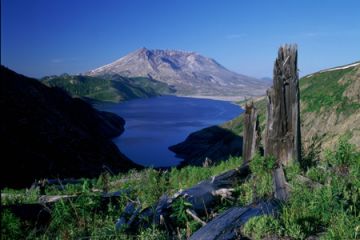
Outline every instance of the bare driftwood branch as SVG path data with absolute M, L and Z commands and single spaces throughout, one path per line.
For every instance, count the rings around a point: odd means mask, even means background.
M 69 199 L 77 197 L 77 195 L 45 195 L 41 196 L 38 200 L 39 202 L 44 204 L 49 203 L 58 202 L 56 201 L 62 200 Z
M 201 226 L 205 226 L 206 224 L 206 222 L 205 222 L 199 218 L 195 212 L 189 209 L 186 209 L 186 213 L 192 217 L 193 219 L 201 224 L 203 225 Z

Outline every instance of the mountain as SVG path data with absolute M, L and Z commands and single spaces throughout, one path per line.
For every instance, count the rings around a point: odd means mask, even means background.
M 1 65 L 1 94 L 0 98 L 1 116 L 1 125 L 0 134 L 2 145 L 1 187 L 8 186 L 16 187 L 23 186 L 29 186 L 35 179 L 64 177 L 93 177 L 98 175 L 104 170 L 102 166 L 107 166 L 115 172 L 125 171 L 131 168 L 139 168 L 139 166 L 131 161 L 119 151 L 117 147 L 112 143 L 111 138 L 121 134 L 124 129 L 124 120 L 116 115 L 111 113 L 98 111 L 79 98 L 72 98 L 60 88 L 49 88 L 37 80 L 20 75 L 6 68 Z
M 319 149 L 334 149 L 338 142 L 341 136 L 346 136 L 351 144 L 354 144 L 357 149 L 360 150 L 360 62 L 350 64 L 319 71 L 300 78 L 300 110 L 302 143 L 305 149 L 312 147 Z M 224 144 L 225 139 L 230 135 L 229 131 L 236 135 L 242 135 L 243 127 L 243 121 L 242 114 L 234 119 L 229 121 L 218 127 L 215 133 L 214 127 L 202 129 L 189 135 L 183 142 L 170 147 L 171 150 L 186 160 L 181 165 L 201 165 L 206 156 L 210 158 L 214 155 L 212 149 L 217 149 L 218 152 L 223 152 L 223 159 L 226 159 L 229 154 L 234 154 L 233 150 L 229 150 L 228 143 Z M 262 130 L 265 130 L 267 101 L 265 96 L 252 99 L 259 112 L 259 121 Z M 241 150 L 241 144 L 239 141 L 237 148 Z M 202 154 L 193 155 L 198 152 Z M 224 131 L 219 131 L 220 127 Z M 188 151 L 191 147 L 192 151 Z
M 110 74 L 117 74 L 128 77 L 149 77 L 165 83 L 175 88 L 177 95 L 212 96 L 234 96 L 241 97 L 263 95 L 266 89 L 269 85 L 265 82 L 251 77 L 235 73 L 222 66 L 213 59 L 205 57 L 193 52 L 189 52 L 169 50 L 149 50 L 145 48 L 141 48 L 119 59 L 114 62 L 85 73 L 85 75 L 92 76 L 102 76 Z
M 100 77 L 94 77 L 83 75 L 72 75 L 65 74 L 58 76 L 49 76 L 40 80 L 48 86 L 61 88 L 73 96 L 80 97 L 87 99 L 100 101 L 119 102 L 132 99 L 141 98 L 146 98 L 166 94 L 170 94 L 175 91 L 166 84 L 147 77 L 138 77 L 130 78 L 121 76 L 116 74 L 114 75 L 108 75 Z

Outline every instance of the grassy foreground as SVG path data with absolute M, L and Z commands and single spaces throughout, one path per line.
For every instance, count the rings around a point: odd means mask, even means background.
M 75 201 L 60 201 L 55 204 L 52 220 L 49 226 L 41 231 L 37 231 L 33 225 L 21 221 L 9 212 L 2 212 L 1 221 L 2 230 L 1 239 L 82 239 L 86 238 L 97 239 L 186 239 L 190 234 L 198 229 L 200 225 L 185 214 L 185 210 L 189 207 L 186 201 L 180 199 L 175 205 L 173 214 L 176 218 L 179 227 L 175 236 L 155 226 L 147 229 L 141 229 L 131 234 L 115 230 L 114 224 L 128 201 L 139 201 L 143 207 L 152 206 L 163 193 L 172 194 L 182 188 L 190 187 L 200 181 L 227 170 L 235 168 L 241 165 L 241 158 L 231 158 L 216 166 L 208 167 L 188 167 L 159 172 L 153 169 L 147 169 L 143 171 L 134 171 L 124 175 L 112 176 L 104 175 L 97 179 L 87 179 L 81 185 L 66 186 L 65 192 L 54 189 L 48 189 L 46 194 L 81 194 Z M 316 148 L 310 149 L 303 155 L 303 165 L 294 165 L 285 169 L 285 173 L 291 190 L 291 197 L 288 202 L 282 204 L 279 216 L 264 216 L 252 218 L 239 230 L 242 234 L 255 239 L 262 239 L 266 237 L 278 237 L 278 239 L 305 239 L 309 237 L 315 237 L 319 239 L 360 239 L 360 153 L 355 151 L 353 147 L 343 137 L 334 151 L 326 151 L 326 159 L 319 159 L 319 152 Z M 224 200 L 203 221 L 210 221 L 213 217 L 232 206 L 241 206 L 272 197 L 273 193 L 271 172 L 276 164 L 275 159 L 256 156 L 250 163 L 252 174 L 246 182 L 236 187 L 233 200 Z M 105 210 L 96 210 L 100 200 L 93 197 L 96 193 L 90 191 L 95 188 L 112 191 L 126 188 L 129 192 L 118 201 L 110 203 Z M 33 202 L 37 200 L 38 191 L 16 191 L 5 188 L 4 193 L 19 194 L 17 198 L 2 199 L 2 204 Z
M 360 233 L 360 153 L 355 151 L 353 146 L 349 144 L 343 137 L 338 144 L 335 151 L 326 151 L 324 160 L 320 160 L 317 149 L 312 149 L 303 155 L 303 165 L 294 165 L 285 169 L 285 174 L 291 190 L 291 196 L 288 202 L 283 205 L 278 217 L 268 216 L 255 217 L 246 223 L 243 230 L 244 233 L 254 239 L 262 239 L 268 236 L 279 236 L 285 239 L 306 239 L 309 237 L 317 237 L 314 239 L 359 239 Z M 247 184 L 240 185 L 240 189 L 244 189 L 245 200 L 250 203 L 255 193 L 257 197 L 265 197 L 270 193 L 269 172 L 272 165 L 264 166 L 263 161 L 258 157 L 252 161 L 253 178 L 257 183 L 252 182 L 252 178 Z M 250 187 L 256 185 L 255 189 Z
M 68 185 L 61 191 L 54 187 L 47 188 L 46 195 L 63 195 L 80 194 L 76 200 L 61 200 L 55 203 L 55 207 L 52 211 L 52 220 L 50 224 L 47 228 L 40 231 L 36 230 L 33 224 L 21 221 L 9 212 L 2 212 L 1 217 L 1 239 L 81 239 L 90 237 L 92 239 L 168 239 L 169 235 L 163 230 L 155 228 L 145 229 L 139 229 L 138 233 L 126 234 L 123 232 L 115 230 L 115 224 L 120 215 L 123 211 L 126 204 L 130 201 L 136 201 L 140 202 L 143 208 L 154 205 L 163 193 L 173 194 L 179 190 L 189 187 L 212 176 L 228 170 L 233 169 L 241 165 L 241 158 L 234 157 L 218 165 L 206 168 L 200 167 L 186 167 L 179 170 L 174 168 L 168 171 L 159 171 L 152 169 L 148 169 L 141 171 L 132 171 L 126 174 L 111 176 L 107 174 L 101 176 L 97 179 L 86 179 L 81 185 Z M 10 194 L 14 197 L 2 198 L 2 205 L 29 203 L 37 202 L 39 195 L 38 190 L 20 190 L 4 189 L 2 193 Z M 124 194 L 119 200 L 108 205 L 107 209 L 97 210 L 100 203 L 101 199 L 95 197 L 98 193 L 91 191 L 95 189 L 110 191 L 127 190 L 127 194 Z M 179 234 L 185 237 L 187 232 L 195 230 L 199 226 L 188 218 L 180 208 L 187 203 L 179 201 L 178 205 L 179 209 L 174 214 L 178 217 L 179 223 Z M 190 224 L 192 229 L 185 227 Z

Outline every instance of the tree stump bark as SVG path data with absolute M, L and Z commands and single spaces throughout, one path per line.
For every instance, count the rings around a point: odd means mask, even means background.
M 243 156 L 244 164 L 245 164 L 251 160 L 255 154 L 259 147 L 260 137 L 260 131 L 259 126 L 258 115 L 257 110 L 254 105 L 252 101 L 249 105 L 247 103 L 245 106 L 244 121 L 243 142 Z
M 287 188 L 282 166 L 291 164 L 300 160 L 301 147 L 300 124 L 299 97 L 299 84 L 297 64 L 297 45 L 286 45 L 279 48 L 277 60 L 276 58 L 274 69 L 273 86 L 267 92 L 268 105 L 267 106 L 267 120 L 265 142 L 265 156 L 274 156 L 278 162 L 278 168 L 273 171 L 275 190 L 275 196 L 282 200 L 286 200 L 288 196 Z

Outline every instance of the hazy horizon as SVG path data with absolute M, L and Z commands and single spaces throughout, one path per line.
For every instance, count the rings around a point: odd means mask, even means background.
M 240 1 L 219 2 L 215 1 L 130 1 L 40 1 L 1 0 L 1 64 L 23 74 L 34 77 L 66 73 L 77 74 L 105 65 L 141 47 L 152 49 L 171 49 L 195 52 L 214 59 L 225 67 L 235 72 L 259 78 L 272 76 L 273 63 L 279 46 L 286 43 L 297 43 L 299 50 L 299 67 L 301 76 L 323 69 L 351 63 L 359 60 L 360 46 L 360 16 L 358 12 L 360 1 L 271 1 L 254 1 L 250 2 Z

